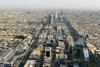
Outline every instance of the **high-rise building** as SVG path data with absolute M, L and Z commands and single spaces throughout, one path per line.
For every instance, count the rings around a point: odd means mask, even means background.
M 47 20 L 48 22 L 49 25 L 51 21 L 51 15 L 49 13 L 48 18 Z
M 54 24 L 54 14 L 49 14 L 48 17 L 48 23 L 50 24 Z
M 60 24 L 57 28 L 57 35 L 60 37 L 62 37 L 62 30 Z
M 55 12 L 55 19 L 59 18 L 58 17 L 58 12 Z
M 51 24 L 54 24 L 54 15 L 52 13 L 51 18 Z

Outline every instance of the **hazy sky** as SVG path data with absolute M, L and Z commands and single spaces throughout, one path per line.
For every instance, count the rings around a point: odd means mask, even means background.
M 0 0 L 0 8 L 63 8 L 78 9 L 100 9 L 100 0 Z

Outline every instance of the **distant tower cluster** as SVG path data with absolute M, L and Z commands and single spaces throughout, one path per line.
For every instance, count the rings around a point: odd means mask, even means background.
M 55 13 L 49 14 L 48 17 L 48 23 L 52 25 L 54 24 L 58 17 L 58 13 L 56 11 Z

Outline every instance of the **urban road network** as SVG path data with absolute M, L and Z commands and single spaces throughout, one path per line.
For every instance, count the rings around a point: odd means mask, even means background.
M 33 33 L 34 34 L 30 37 L 28 37 L 22 41 L 23 40 L 19 41 L 19 39 L 15 45 L 16 48 L 13 48 L 12 52 L 11 50 L 11 54 L 7 55 L 5 58 L 1 59 L 3 63 L 4 62 L 8 61 L 12 63 L 5 64 L 7 65 L 4 67 L 90 67 L 90 62 L 89 58 L 90 58 L 88 49 L 86 45 L 86 41 L 88 37 L 88 35 L 82 34 L 84 35 L 80 35 L 74 27 L 72 23 L 65 17 L 63 12 L 52 12 L 54 13 L 49 13 L 47 17 L 44 18 L 43 24 L 37 26 L 37 27 Z M 14 55 L 15 56 L 13 60 L 10 58 Z M 21 45 L 16 46 L 17 44 L 21 44 Z M 5 61 L 3 60 L 6 59 Z
M 89 55 L 88 50 L 85 44 L 86 38 L 85 36 L 81 35 L 74 29 L 69 21 L 65 18 L 63 13 L 60 13 L 57 12 L 49 14 L 47 18 L 46 17 L 47 21 L 47 22 L 43 24 L 43 28 L 42 26 L 41 30 L 34 40 L 36 40 L 31 44 L 34 46 L 36 46 L 33 51 L 33 56 L 30 56 L 28 60 L 24 62 L 24 65 L 23 63 L 24 59 L 23 60 L 21 64 L 18 66 L 21 67 L 22 65 L 25 67 L 28 67 L 28 63 L 31 62 L 33 63 L 29 65 L 32 65 L 34 67 L 89 67 Z M 39 45 L 43 46 L 39 49 L 40 51 L 40 55 L 39 57 L 35 57 L 34 53 L 36 53 L 35 50 L 37 48 L 39 48 Z

